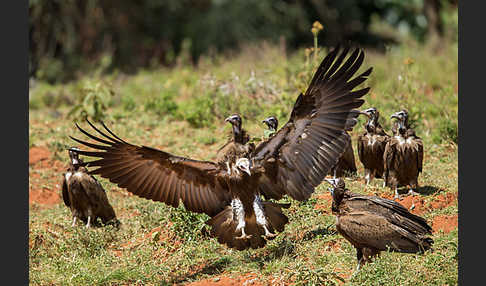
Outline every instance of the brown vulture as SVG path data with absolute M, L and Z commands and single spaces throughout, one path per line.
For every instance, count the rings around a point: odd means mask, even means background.
M 412 190 L 418 188 L 418 177 L 420 172 L 422 172 L 423 158 L 423 143 L 421 139 L 415 135 L 415 131 L 411 128 L 408 122 L 408 113 L 405 109 L 392 114 L 391 119 L 395 118 L 397 121 L 393 129 L 394 134 L 388 141 L 385 147 L 384 154 L 384 177 L 386 185 L 395 190 L 395 198 L 399 198 L 398 189 L 399 186 L 410 186 L 408 194 L 411 195 L 418 194 Z
M 255 149 L 254 143 L 250 142 L 249 144 L 250 137 L 247 133 L 242 127 L 242 120 L 239 114 L 233 114 L 225 119 L 225 122 L 229 122 L 232 126 L 232 135 L 228 141 L 217 151 L 217 155 L 216 162 L 226 167 L 228 173 L 232 172 L 231 171 L 231 166 L 235 163 L 237 158 L 246 157 Z
M 89 174 L 85 166 L 87 164 L 77 157 L 79 149 L 75 148 L 69 148 L 70 163 L 67 172 L 63 174 L 62 191 L 62 197 L 65 204 L 71 210 L 73 217 L 73 221 L 72 226 L 74 227 L 78 218 L 85 223 L 88 228 L 91 224 L 98 225 L 97 218 L 100 218 L 104 224 L 110 223 L 119 226 L 119 222 L 117 219 L 113 208 L 110 204 L 104 189 L 98 181 L 93 176 Z
M 379 178 L 383 178 L 384 164 L 383 156 L 385 148 L 390 136 L 384 132 L 384 130 L 379 122 L 379 111 L 373 107 L 360 112 L 369 118 L 365 125 L 365 132 L 359 136 L 357 141 L 358 153 L 359 158 L 365 169 L 365 177 L 367 186 L 372 181 L 374 177 Z M 384 180 L 383 186 L 385 186 L 385 182 Z
M 352 147 L 351 141 L 351 137 L 349 137 L 348 144 L 343 155 L 340 158 L 336 166 L 330 170 L 329 174 L 335 177 L 341 177 L 346 175 L 350 175 L 356 173 L 357 169 L 355 164 L 354 153 Z M 263 136 L 267 138 L 271 136 L 277 131 L 278 125 L 278 119 L 274 116 L 270 116 L 261 122 L 266 124 L 268 128 Z
M 262 247 L 278 232 L 282 232 L 288 219 L 282 212 L 282 205 L 262 200 L 261 196 L 277 200 L 286 195 L 300 201 L 308 199 L 345 150 L 349 137 L 348 132 L 356 125 L 359 108 L 365 101 L 360 98 L 368 92 L 370 87 L 352 90 L 365 81 L 371 72 L 371 68 L 352 78 L 363 62 L 365 52 L 356 48 L 348 57 L 349 47 L 341 51 L 337 47 L 324 58 L 313 77 L 306 92 L 297 97 L 288 122 L 269 139 L 261 143 L 246 157 L 238 158 L 229 171 L 218 163 L 181 157 L 150 147 L 131 144 L 116 135 L 102 122 L 103 131 L 87 121 L 99 135 L 92 135 L 76 125 L 81 132 L 97 142 L 96 144 L 71 137 L 74 141 L 97 150 L 78 152 L 83 155 L 100 159 L 89 162 L 89 166 L 98 167 L 89 172 L 98 174 L 137 196 L 163 202 L 176 208 L 182 202 L 186 210 L 206 214 L 212 218 L 206 222 L 211 228 L 210 232 L 220 243 L 239 250 Z
M 407 209 L 397 202 L 387 199 L 374 196 L 369 196 L 353 193 L 346 189 L 344 181 L 340 178 L 336 179 L 324 179 L 333 186 L 329 189 L 332 195 L 333 200 L 332 205 L 332 212 L 336 217 L 336 228 L 338 232 L 356 248 L 358 264 L 356 271 L 364 264 L 383 251 L 389 250 L 394 252 L 411 253 L 422 253 L 432 247 L 433 239 L 427 236 L 432 234 L 432 229 L 422 217 L 410 213 Z

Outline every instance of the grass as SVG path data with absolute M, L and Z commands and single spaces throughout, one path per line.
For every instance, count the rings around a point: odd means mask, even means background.
M 110 227 L 85 229 L 81 226 L 71 228 L 71 213 L 61 202 L 51 207 L 31 203 L 29 221 L 29 278 L 32 285 L 156 285 L 179 284 L 223 276 L 237 277 L 247 273 L 255 273 L 260 281 L 267 283 L 289 282 L 299 285 L 456 285 L 458 272 L 457 249 L 458 237 L 457 228 L 449 233 L 438 232 L 434 234 L 434 251 L 421 255 L 383 252 L 380 258 L 367 265 L 354 277 L 349 277 L 356 267 L 355 249 L 336 231 L 328 202 L 319 197 L 327 193 L 325 183 L 319 186 L 309 201 L 303 202 L 292 201 L 292 206 L 286 212 L 290 221 L 284 232 L 262 249 L 242 251 L 231 250 L 207 237 L 204 227 L 205 215 L 185 212 L 183 208 L 174 209 L 163 204 L 129 195 L 104 179 L 100 179 L 122 224 L 119 230 Z M 203 160 L 213 160 L 217 150 L 225 141 L 231 130 L 222 120 L 235 111 L 242 114 L 245 127 L 252 136 L 263 136 L 262 119 L 274 113 L 284 125 L 298 92 L 303 92 L 315 69 L 312 63 L 307 64 L 303 50 L 286 57 L 275 47 L 263 45 L 249 48 L 233 58 L 203 58 L 199 67 L 180 66 L 173 69 L 144 70 L 130 76 L 117 73 L 87 80 L 109 82 L 113 92 L 104 110 L 105 122 L 117 134 L 132 143 L 156 147 L 175 154 Z M 418 183 L 428 191 L 422 196 L 426 202 L 433 201 L 438 194 L 458 193 L 457 110 L 457 44 L 449 44 L 440 53 L 411 41 L 401 46 L 391 48 L 384 54 L 367 51 L 362 70 L 373 65 L 373 72 L 364 86 L 372 86 L 363 108 L 374 106 L 380 111 L 382 125 L 389 131 L 391 114 L 402 108 L 408 109 L 418 134 L 424 139 L 425 155 L 423 172 Z M 88 128 L 80 118 L 67 116 L 72 107 L 78 103 L 85 79 L 70 84 L 53 86 L 38 81 L 31 90 L 29 105 L 29 147 L 42 146 L 48 148 L 54 160 L 68 162 L 66 147 L 76 145 L 67 135 L 84 138 L 74 127 L 73 120 Z M 60 173 L 50 168 L 29 168 L 31 190 L 46 186 L 59 192 Z M 393 191 L 381 187 L 382 180 L 376 180 L 365 190 L 362 163 L 357 162 L 359 177 L 345 181 L 353 192 L 391 196 Z M 458 214 L 457 201 L 445 208 L 428 210 L 422 215 L 431 223 L 436 216 Z M 360 118 L 352 133 L 353 141 L 363 130 L 364 118 Z M 328 52 L 323 50 L 319 52 L 321 58 Z

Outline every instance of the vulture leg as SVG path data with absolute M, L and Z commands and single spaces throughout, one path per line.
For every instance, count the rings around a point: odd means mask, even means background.
M 419 195 L 419 193 L 418 193 L 412 190 L 414 189 L 410 188 L 408 194 L 409 195 Z
M 75 227 L 76 222 L 77 218 L 78 217 L 74 216 L 73 217 L 72 227 Z
M 366 169 L 365 173 L 366 185 L 368 186 L 373 179 L 374 177 L 374 171 L 372 170 Z
M 265 232 L 265 237 L 270 238 L 277 236 L 277 234 L 274 234 L 269 231 L 267 227 L 268 223 L 268 222 L 265 216 L 260 197 L 256 194 L 253 204 L 254 212 L 255 210 L 256 221 L 258 225 L 262 226 Z
M 231 170 L 229 162 L 227 160 L 226 164 L 227 170 L 227 174 L 230 175 L 231 175 Z
M 356 248 L 357 250 L 357 260 L 358 260 L 356 269 L 353 273 L 351 277 L 352 278 L 358 273 L 362 264 L 364 264 L 364 260 L 363 253 L 361 248 Z
M 247 239 L 251 237 L 251 235 L 247 235 L 244 230 L 244 229 L 246 225 L 245 218 L 245 214 L 242 202 L 238 199 L 236 198 L 232 200 L 231 204 L 233 212 L 237 219 L 238 223 L 237 228 L 236 226 L 235 232 L 237 232 L 241 229 L 241 236 L 235 238 L 238 239 Z
M 398 186 L 396 186 L 395 189 L 395 197 L 393 198 L 397 199 L 400 199 L 400 197 L 398 193 Z
M 384 180 L 383 183 L 382 187 L 385 188 L 386 186 L 386 180 Z
M 91 216 L 88 216 L 87 221 L 86 228 L 89 228 L 90 226 L 90 222 Z

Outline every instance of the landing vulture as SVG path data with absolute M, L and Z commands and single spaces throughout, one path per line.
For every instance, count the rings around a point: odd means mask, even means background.
M 78 218 L 86 224 L 86 227 L 90 227 L 91 224 L 98 226 L 97 217 L 105 224 L 111 223 L 118 227 L 119 223 L 117 219 L 113 208 L 110 204 L 104 190 L 101 185 L 93 176 L 89 175 L 84 162 L 78 158 L 78 153 L 79 149 L 75 148 L 69 148 L 70 163 L 67 172 L 63 174 L 62 189 L 62 195 L 64 203 L 71 210 L 73 218 L 72 226 L 74 227 Z
M 397 123 L 393 131 L 394 135 L 388 141 L 385 147 L 384 154 L 384 175 L 386 185 L 395 190 L 395 198 L 399 198 L 398 189 L 399 186 L 410 186 L 408 194 L 412 195 L 417 193 L 412 191 L 418 187 L 418 177 L 420 172 L 422 172 L 423 158 L 423 143 L 421 139 L 415 135 L 415 131 L 411 128 L 408 122 L 408 113 L 405 109 L 392 114 L 391 119 L 397 119 Z
M 349 137 L 347 146 L 344 153 L 340 158 L 336 166 L 330 170 L 329 174 L 336 176 L 334 177 L 339 177 L 356 173 L 357 169 L 355 163 L 354 152 L 352 148 L 351 137 Z M 277 131 L 278 125 L 278 119 L 274 116 L 270 116 L 261 122 L 266 124 L 269 130 L 265 130 L 265 137 L 267 138 L 271 136 Z
M 432 228 L 428 225 L 425 219 L 411 213 L 404 207 L 395 201 L 374 196 L 369 196 L 357 194 L 351 192 L 345 188 L 345 182 L 340 178 L 335 179 L 324 179 L 333 186 L 330 189 L 333 199 L 332 208 L 332 212 L 336 217 L 336 228 L 338 232 L 356 248 L 358 262 L 356 271 L 359 271 L 360 266 L 368 262 L 382 251 L 390 250 L 390 251 L 406 253 L 422 253 L 432 247 L 433 239 L 427 236 L 432 234 Z
M 288 219 L 282 212 L 282 205 L 261 199 L 261 195 L 277 200 L 286 195 L 300 201 L 308 199 L 345 150 L 349 136 L 346 132 L 354 127 L 359 110 L 355 110 L 364 103 L 363 96 L 368 92 L 369 87 L 353 91 L 355 87 L 364 82 L 371 72 L 371 68 L 352 78 L 363 62 L 364 52 L 358 48 L 347 57 L 349 50 L 336 48 L 326 56 L 318 68 L 306 92 L 297 97 L 288 122 L 268 140 L 262 142 L 246 157 L 238 158 L 229 171 L 218 163 L 181 157 L 150 147 L 131 144 L 117 136 L 102 123 L 103 131 L 88 122 L 99 135 L 92 135 L 76 125 L 81 132 L 97 142 L 96 144 L 70 137 L 76 141 L 97 151 L 79 151 L 82 155 L 101 158 L 90 162 L 88 166 L 99 167 L 90 173 L 98 174 L 132 193 L 144 198 L 160 201 L 177 208 L 181 200 L 187 211 L 205 213 L 212 218 L 206 222 L 211 226 L 211 233 L 220 243 L 239 250 L 263 247 L 268 239 L 283 231 Z
M 357 142 L 359 158 L 364 167 L 365 171 L 366 184 L 369 185 L 373 178 L 383 178 L 384 166 L 384 161 L 383 159 L 385 147 L 390 137 L 391 136 L 387 135 L 379 122 L 379 111 L 373 107 L 360 112 L 369 118 L 365 126 L 365 132 L 359 136 Z

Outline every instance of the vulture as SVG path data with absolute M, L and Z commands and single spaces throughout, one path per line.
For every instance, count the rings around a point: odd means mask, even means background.
M 342 176 L 356 173 L 357 169 L 355 163 L 354 154 L 351 142 L 350 136 L 348 142 L 348 148 L 347 146 L 343 155 L 342 155 L 335 167 L 331 169 L 329 174 L 333 175 L 336 177 L 340 177 Z M 264 137 L 267 138 L 273 135 L 277 131 L 278 125 L 278 119 L 274 116 L 270 116 L 261 122 L 266 124 L 269 130 L 265 130 Z
M 242 127 L 242 117 L 238 114 L 233 114 L 225 119 L 225 122 L 229 122 L 232 126 L 232 135 L 230 138 L 217 152 L 216 162 L 226 167 L 228 173 L 232 172 L 231 171 L 231 165 L 235 164 L 237 158 L 244 157 L 248 156 L 249 153 L 254 150 L 255 147 L 253 142 L 248 143 L 250 139 L 250 137 L 247 133 Z
M 384 166 L 384 161 L 383 159 L 385 147 L 390 137 L 383 129 L 379 122 L 379 111 L 373 107 L 365 110 L 360 113 L 367 116 L 368 120 L 365 125 L 365 132 L 359 136 L 357 142 L 358 156 L 365 169 L 365 177 L 367 186 L 375 178 L 383 178 Z M 385 180 L 383 185 L 385 186 Z
M 389 139 L 385 147 L 383 158 L 384 162 L 384 177 L 386 185 L 395 190 L 395 198 L 399 198 L 398 189 L 399 186 L 410 186 L 408 194 L 413 195 L 418 194 L 414 191 L 418 186 L 418 177 L 420 172 L 422 172 L 423 158 L 423 141 L 415 133 L 408 123 L 408 113 L 405 109 L 392 114 L 390 118 L 397 120 L 392 130 L 394 135 Z
M 330 191 L 333 199 L 332 206 L 332 212 L 336 217 L 336 228 L 338 232 L 356 248 L 358 262 L 356 271 L 359 271 L 360 266 L 371 261 L 372 258 L 389 249 L 394 252 L 411 253 L 422 253 L 431 248 L 434 240 L 428 236 L 432 234 L 432 229 L 424 218 L 410 213 L 407 209 L 397 202 L 387 199 L 374 196 L 369 196 L 353 193 L 346 189 L 344 181 L 340 178 L 334 179 L 325 179 L 331 186 Z
M 63 174 L 62 191 L 62 197 L 65 205 L 71 210 L 73 218 L 72 226 L 75 227 L 77 218 L 85 223 L 87 228 L 92 224 L 98 226 L 97 219 L 99 217 L 104 224 L 112 224 L 118 227 L 120 223 L 117 219 L 113 208 L 110 204 L 104 189 L 101 185 L 88 171 L 85 166 L 86 164 L 78 157 L 79 148 L 72 147 L 67 150 L 69 151 L 70 163 L 66 173 Z
M 96 150 L 79 151 L 81 155 L 98 158 L 87 163 L 91 167 L 97 167 L 89 172 L 99 175 L 140 197 L 162 202 L 176 208 L 181 202 L 187 211 L 204 213 L 211 217 L 206 223 L 210 226 L 210 234 L 227 247 L 240 250 L 264 247 L 268 239 L 272 239 L 283 230 L 289 219 L 281 210 L 285 206 L 261 198 L 278 200 L 287 195 L 298 201 L 307 200 L 344 152 L 349 140 L 348 132 L 356 125 L 360 106 L 364 103 L 363 96 L 369 91 L 369 87 L 355 90 L 371 73 L 372 67 L 355 76 L 364 59 L 364 52 L 358 48 L 348 55 L 349 49 L 336 47 L 324 58 L 315 73 L 306 91 L 297 97 L 287 123 L 271 137 L 261 143 L 245 157 L 240 157 L 230 164 L 230 170 L 216 162 L 198 160 L 179 156 L 148 146 L 132 144 L 122 139 L 101 122 L 102 129 L 87 121 L 97 135 L 91 134 L 75 124 L 79 131 L 96 142 L 92 143 L 70 136 L 74 141 Z

